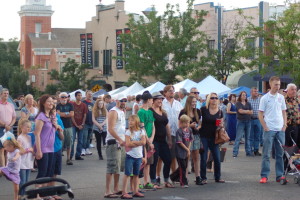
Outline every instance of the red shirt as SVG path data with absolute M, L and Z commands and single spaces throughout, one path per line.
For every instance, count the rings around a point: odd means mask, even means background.
M 84 119 L 84 114 L 87 114 L 88 110 L 86 104 L 82 102 L 78 105 L 76 102 L 72 102 L 74 109 L 74 119 L 77 125 L 80 126 L 80 125 L 84 124 L 83 117 Z M 73 124 L 74 126 L 76 125 L 74 124 Z

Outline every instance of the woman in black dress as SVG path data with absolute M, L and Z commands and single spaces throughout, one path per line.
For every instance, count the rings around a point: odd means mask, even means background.
M 214 172 L 215 182 L 222 183 L 226 182 L 221 178 L 221 169 L 220 154 L 219 145 L 215 143 L 215 133 L 218 124 L 223 125 L 223 116 L 222 112 L 219 108 L 219 104 L 218 97 L 216 93 L 212 93 L 207 96 L 206 102 L 206 106 L 201 108 L 202 120 L 202 125 L 200 131 L 200 135 L 204 150 L 204 151 L 201 157 L 200 169 L 201 169 L 200 173 L 202 181 L 202 183 L 207 184 L 206 169 L 207 156 L 208 148 L 211 152 L 214 160 Z

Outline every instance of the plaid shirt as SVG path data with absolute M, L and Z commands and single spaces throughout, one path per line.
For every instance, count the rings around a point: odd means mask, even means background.
M 286 114 L 287 112 L 287 124 L 290 125 L 295 125 L 300 124 L 300 115 L 299 108 L 300 100 L 296 97 L 291 98 L 287 96 L 286 95 L 285 99 L 287 107 Z
M 262 98 L 258 97 L 254 99 L 252 97 L 248 97 L 248 99 L 247 99 L 249 103 L 250 103 L 253 110 L 253 115 L 250 117 L 253 119 L 257 119 L 258 117 L 258 113 L 260 101 L 260 99 Z

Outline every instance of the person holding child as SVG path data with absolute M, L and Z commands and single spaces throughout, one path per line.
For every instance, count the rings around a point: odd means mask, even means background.
M 144 197 L 144 195 L 138 191 L 138 182 L 140 167 L 142 163 L 143 153 L 143 147 L 146 143 L 145 130 L 140 128 L 140 121 L 138 116 L 136 115 L 132 115 L 128 117 L 129 123 L 129 129 L 126 131 L 125 136 L 126 147 L 127 149 L 125 161 L 125 172 L 123 182 L 122 199 L 132 199 L 132 196 L 127 193 L 127 186 L 128 178 L 132 173 L 133 175 L 132 186 L 133 197 Z
M 176 158 L 178 163 L 178 167 L 177 170 L 172 173 L 170 177 L 172 181 L 176 181 L 179 180 L 181 186 L 185 188 L 189 187 L 188 186 L 188 181 L 186 176 L 186 172 L 188 161 L 189 156 L 190 158 L 190 145 L 194 138 L 192 129 L 189 127 L 190 123 L 190 117 L 186 115 L 182 115 L 179 120 L 179 128 L 176 133 L 176 143 L 175 150 Z
M 8 153 L 7 154 L 7 163 L 6 167 L 0 167 L 0 176 L 4 175 L 7 179 L 8 180 L 13 182 L 14 194 L 14 200 L 18 200 L 18 196 L 20 180 L 20 172 L 21 158 L 20 151 L 21 147 L 17 141 L 14 139 L 9 137 L 5 140 L 3 144 L 4 148 Z

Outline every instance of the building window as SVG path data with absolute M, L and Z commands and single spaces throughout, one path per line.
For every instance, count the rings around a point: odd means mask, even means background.
M 35 33 L 39 33 L 43 30 L 42 29 L 41 23 L 35 23 Z
M 98 68 L 99 66 L 99 51 L 94 51 L 94 68 Z
M 254 59 L 255 55 L 255 38 L 253 37 L 249 38 L 246 38 L 245 43 L 246 49 L 250 51 L 249 52 L 247 59 Z
M 50 64 L 50 62 L 51 61 L 47 60 L 45 62 L 45 69 L 48 69 Z
M 234 50 L 235 48 L 235 40 L 233 39 L 227 39 L 226 41 L 226 45 L 225 46 L 227 51 L 230 50 Z
M 41 86 L 44 86 L 45 85 L 45 81 L 44 72 L 42 72 L 41 75 Z
M 115 81 L 115 89 L 119 88 L 123 86 L 124 86 L 124 82 L 121 82 Z
M 215 49 L 215 40 L 208 40 L 207 43 L 208 47 L 207 45 L 208 49 L 208 56 L 212 55 L 212 54 Z
M 112 50 L 103 50 L 103 75 L 112 75 Z

